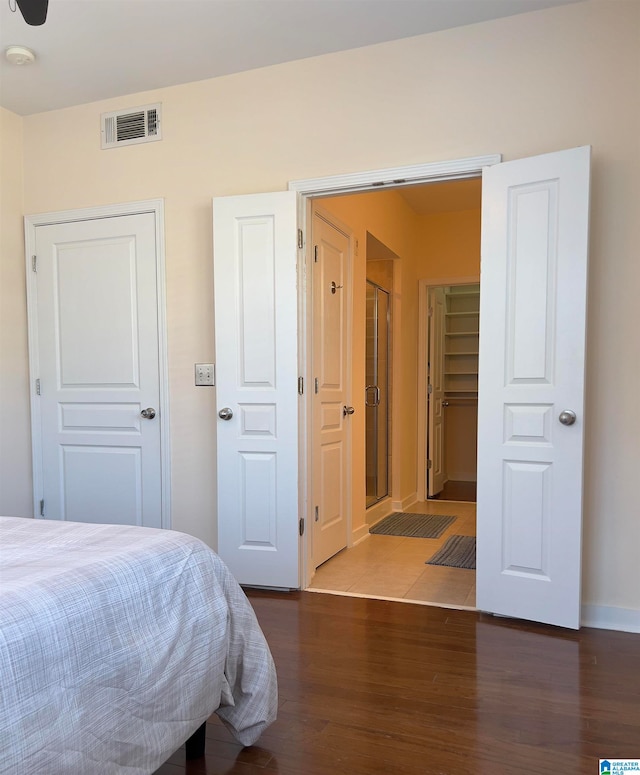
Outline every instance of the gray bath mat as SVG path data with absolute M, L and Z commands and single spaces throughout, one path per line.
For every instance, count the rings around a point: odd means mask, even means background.
M 438 565 L 458 568 L 471 569 L 476 569 L 476 538 L 473 536 L 467 536 L 455 535 L 448 538 L 444 545 L 424 564 Z
M 427 538 L 438 538 L 456 518 L 455 516 L 443 515 L 430 515 L 402 512 L 398 512 L 387 517 L 370 529 L 370 533 L 388 535 Z

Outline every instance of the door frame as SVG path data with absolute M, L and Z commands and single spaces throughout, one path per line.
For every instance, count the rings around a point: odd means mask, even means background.
M 167 529 L 171 527 L 171 489 L 169 393 L 167 339 L 164 225 L 164 199 L 154 199 L 133 202 L 28 215 L 24 217 L 28 339 L 33 491 L 33 517 L 40 518 L 39 503 L 43 496 L 42 443 L 40 404 L 35 390 L 39 372 L 39 357 L 36 280 L 33 265 L 36 249 L 36 228 L 41 226 L 151 213 L 155 219 L 156 257 L 156 301 L 158 336 L 159 376 L 159 393 L 161 492 L 161 527 Z
M 418 426 L 417 473 L 417 500 L 427 500 L 426 470 L 427 460 L 428 417 L 427 406 L 427 371 L 426 366 L 429 349 L 428 322 L 428 293 L 431 288 L 446 286 L 476 284 L 480 282 L 479 274 L 474 276 L 435 278 L 423 279 L 419 280 L 418 324 L 418 378 L 417 392 L 418 396 L 417 419 Z
M 312 241 L 306 238 L 310 232 L 312 213 L 312 199 L 348 193 L 352 194 L 375 190 L 481 176 L 483 168 L 502 162 L 500 153 L 483 156 L 359 172 L 355 173 L 289 181 L 288 189 L 298 192 L 298 225 L 299 229 L 298 252 L 298 316 L 299 373 L 307 386 L 311 386 L 313 378 L 311 371 L 311 313 L 312 309 L 311 284 L 307 279 L 311 276 L 313 257 Z M 309 497 L 311 477 L 311 390 L 306 389 L 299 404 L 299 513 L 308 526 L 313 518 L 311 501 Z M 311 554 L 310 530 L 305 530 L 301 537 L 299 546 L 300 584 L 303 589 L 309 586 L 313 573 Z M 367 534 L 368 530 L 363 530 L 362 539 Z

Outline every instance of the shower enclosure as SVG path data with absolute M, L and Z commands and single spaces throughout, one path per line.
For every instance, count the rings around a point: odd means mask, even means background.
M 366 506 L 370 507 L 389 494 L 390 451 L 389 446 L 390 326 L 390 302 L 389 293 L 372 281 L 366 280 L 366 385 L 365 389 L 366 435 Z

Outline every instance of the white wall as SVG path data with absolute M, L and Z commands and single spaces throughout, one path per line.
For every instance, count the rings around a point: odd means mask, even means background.
M 637 397 L 640 369 L 637 349 L 640 236 L 640 155 L 638 141 L 640 134 L 640 5 L 635 0 L 591 1 L 240 74 L 29 117 L 24 120 L 25 166 L 25 209 L 27 213 L 157 197 L 166 198 L 169 351 L 171 387 L 174 526 L 213 542 L 215 533 L 215 427 L 214 392 L 192 387 L 193 362 L 213 359 L 211 196 L 286 188 L 287 180 L 490 153 L 509 159 L 585 144 L 593 145 L 593 198 L 586 427 L 584 598 L 590 604 L 640 609 L 640 570 L 636 559 L 640 536 L 635 478 L 639 459 Z M 105 151 L 99 148 L 99 113 L 162 100 L 164 119 L 163 142 Z M 11 318 L 21 340 L 22 355 L 15 374 L 25 380 L 24 316 L 17 308 Z M 15 427 L 28 428 L 28 412 L 22 399 L 15 404 Z M 14 471 L 25 494 L 30 490 L 29 467 Z M 14 277 L 12 291 L 21 294 L 24 289 Z

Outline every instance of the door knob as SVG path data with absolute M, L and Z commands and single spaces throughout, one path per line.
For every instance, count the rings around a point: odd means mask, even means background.
M 156 416 L 156 411 L 154 408 L 148 407 L 150 408 L 143 409 L 140 413 L 143 418 L 151 420 L 152 419 Z
M 227 421 L 231 419 L 233 416 L 233 412 L 231 408 L 227 407 L 225 407 L 218 412 L 218 416 L 223 420 Z
M 351 415 L 354 414 L 355 410 L 353 406 L 343 406 L 343 416 Z
M 577 418 L 575 412 L 571 410 L 565 410 L 560 413 L 559 418 L 560 423 L 564 425 L 569 426 L 574 424 Z

